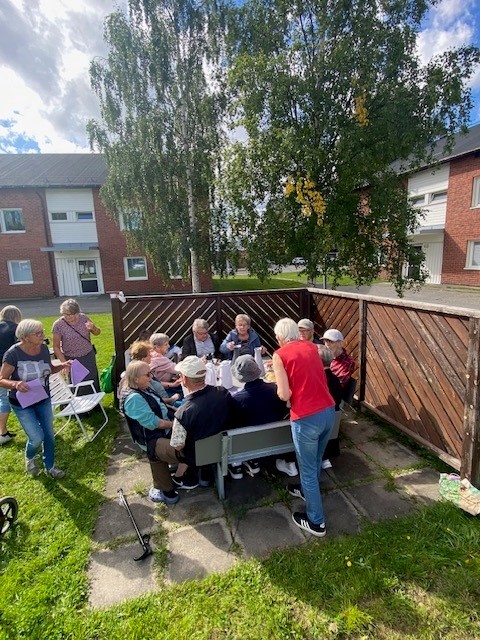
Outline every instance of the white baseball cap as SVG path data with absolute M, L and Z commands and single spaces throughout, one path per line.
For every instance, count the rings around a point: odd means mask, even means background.
M 345 340 L 342 334 L 339 330 L 334 329 L 330 329 L 326 331 L 325 332 L 322 338 L 323 339 L 328 340 L 332 342 L 336 342 Z
M 187 357 L 175 366 L 175 370 L 183 374 L 189 378 L 201 378 L 205 376 L 206 372 L 206 367 L 204 363 L 201 358 L 192 355 Z
M 313 331 L 314 329 L 314 325 L 312 321 L 306 318 L 299 320 L 297 324 L 298 328 L 302 328 Z

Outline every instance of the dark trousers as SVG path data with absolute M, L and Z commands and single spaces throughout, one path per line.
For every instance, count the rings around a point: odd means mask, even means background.
M 157 461 L 153 461 L 149 460 L 151 469 L 154 487 L 163 491 L 172 491 L 174 488 L 170 473 L 169 464 L 174 464 L 183 461 L 176 456 L 177 452 L 170 444 L 170 440 L 166 438 L 157 438 L 155 448 L 155 453 L 158 459 Z

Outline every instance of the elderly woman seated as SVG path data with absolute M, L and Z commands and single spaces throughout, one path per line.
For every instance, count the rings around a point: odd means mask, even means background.
M 167 409 L 161 398 L 151 389 L 150 366 L 145 362 L 137 360 L 129 363 L 121 384 L 120 397 L 120 407 L 124 414 L 133 439 L 147 454 L 152 472 L 153 486 L 149 491 L 149 499 L 154 502 L 163 502 L 167 504 L 175 504 L 179 498 L 172 481 L 170 489 L 161 490 L 162 483 L 161 466 L 159 462 L 156 450 L 158 441 L 168 438 L 173 424 L 167 417 Z
M 197 318 L 193 321 L 192 328 L 192 333 L 186 336 L 183 342 L 182 349 L 182 359 L 188 356 L 193 355 L 206 359 L 217 358 L 221 357 L 220 350 L 220 341 L 217 335 L 209 332 L 209 326 L 207 321 L 202 318 Z
M 228 359 L 232 359 L 236 346 L 238 349 L 238 355 L 243 355 L 248 354 L 253 356 L 256 348 L 261 347 L 263 355 L 265 348 L 261 346 L 260 339 L 257 333 L 251 327 L 251 320 L 249 316 L 245 314 L 238 314 L 235 319 L 235 328 L 231 330 L 221 344 L 220 349 L 222 355 Z
M 150 338 L 151 349 L 150 353 L 151 359 L 150 368 L 153 376 L 157 381 L 161 382 L 163 386 L 166 390 L 168 395 L 172 395 L 176 391 L 181 392 L 181 383 L 178 374 L 175 370 L 175 363 L 166 356 L 170 346 L 168 335 L 161 333 L 154 333 Z
M 142 361 L 150 365 L 151 363 L 151 358 L 150 354 L 151 350 L 151 346 L 149 342 L 143 341 L 136 341 L 129 347 L 131 361 Z M 169 408 L 178 408 L 182 403 L 180 394 L 177 393 L 171 396 L 169 396 L 162 384 L 155 379 L 151 379 L 150 386 L 161 398 Z M 120 391 L 122 382 L 120 382 L 117 396 L 120 397 Z M 122 380 L 126 372 L 123 372 L 121 376 Z

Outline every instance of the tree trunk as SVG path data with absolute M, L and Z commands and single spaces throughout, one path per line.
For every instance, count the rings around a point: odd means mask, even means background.
M 193 195 L 193 189 L 190 168 L 187 162 L 187 188 L 188 208 L 190 228 L 190 261 L 191 279 L 192 293 L 202 292 L 201 291 L 197 253 L 195 248 L 196 232 L 196 223 L 197 225 L 195 206 Z

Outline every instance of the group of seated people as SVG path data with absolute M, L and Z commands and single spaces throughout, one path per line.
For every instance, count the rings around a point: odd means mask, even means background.
M 256 348 L 262 348 L 258 334 L 251 327 L 250 317 L 240 313 L 235 320 L 235 326 L 221 342 L 217 336 L 209 331 L 208 323 L 202 317 L 194 320 L 191 333 L 183 342 L 180 362 L 174 362 L 177 353 L 170 353 L 169 337 L 162 333 L 153 333 L 147 342 L 144 338 L 133 343 L 129 351 L 130 360 L 119 386 L 118 394 L 121 408 L 127 420 L 133 438 L 147 454 L 151 467 L 153 484 L 148 497 L 155 502 L 176 503 L 179 498 L 178 489 L 189 489 L 209 483 L 208 470 L 197 469 L 195 462 L 195 442 L 228 428 L 260 424 L 286 419 L 288 415 L 287 403 L 278 397 L 276 385 L 261 379 L 262 371 L 253 356 Z M 344 350 L 342 333 L 335 329 L 326 330 L 321 340 L 314 336 L 314 326 L 311 320 L 303 319 L 298 322 L 298 338 L 317 344 L 326 374 L 329 391 L 338 410 L 344 393 L 344 389 L 354 370 L 355 362 Z M 232 375 L 244 388 L 229 391 L 220 386 L 205 385 L 208 360 L 213 358 L 233 359 Z M 244 471 L 253 476 L 261 470 L 256 460 L 245 460 L 241 465 L 229 466 L 229 475 L 234 479 L 242 479 Z M 298 475 L 294 453 L 276 461 L 276 469 L 290 476 Z M 328 458 L 339 454 L 338 438 L 330 441 L 324 457 L 324 469 L 331 466 Z

